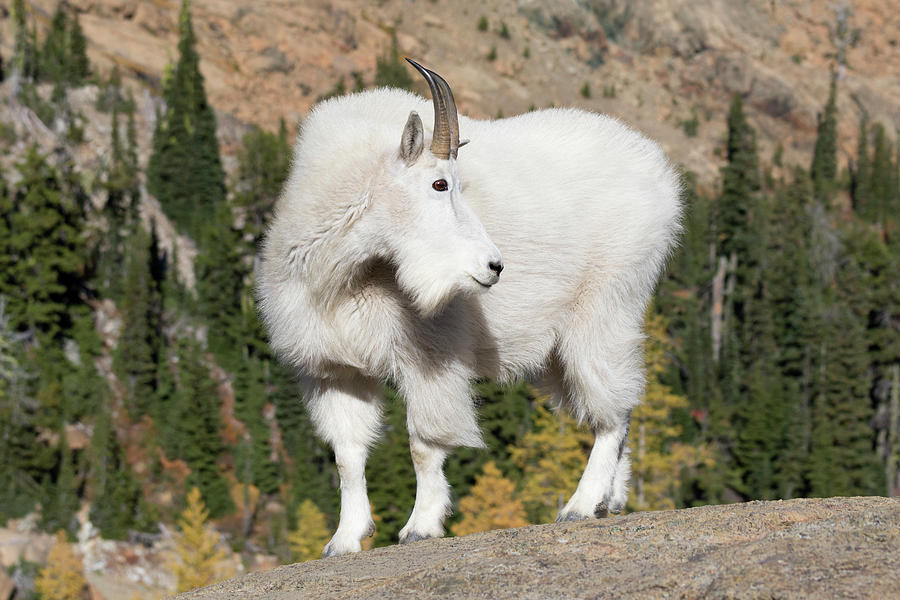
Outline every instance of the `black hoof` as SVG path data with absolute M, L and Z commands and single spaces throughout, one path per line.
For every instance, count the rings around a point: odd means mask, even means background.
M 597 518 L 604 518 L 608 517 L 609 513 L 609 509 L 606 502 L 601 502 L 595 506 L 594 511 L 594 516 Z

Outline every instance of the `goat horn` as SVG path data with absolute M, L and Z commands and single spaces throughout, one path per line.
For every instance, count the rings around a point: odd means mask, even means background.
M 429 84 L 433 100 L 435 116 L 431 152 L 437 157 L 443 159 L 456 158 L 460 146 L 459 137 L 458 115 L 453 95 L 449 85 L 440 75 L 423 67 L 409 58 L 405 59 L 419 71 Z

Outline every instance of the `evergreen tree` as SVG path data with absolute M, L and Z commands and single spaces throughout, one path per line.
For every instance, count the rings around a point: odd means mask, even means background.
M 767 267 L 763 275 L 765 283 L 767 310 L 772 317 L 775 348 L 772 355 L 780 383 L 777 391 L 782 405 L 769 408 L 784 421 L 771 427 L 783 429 L 783 438 L 779 443 L 776 464 L 777 497 L 789 498 L 804 495 L 806 488 L 804 476 L 810 441 L 813 386 L 811 361 L 820 328 L 816 321 L 819 310 L 820 297 L 810 255 L 812 230 L 811 224 L 813 193 L 811 183 L 799 169 L 795 174 L 793 183 L 777 192 L 768 229 Z
M 285 123 L 282 118 L 278 134 L 274 134 L 260 129 L 254 129 L 243 137 L 242 146 L 238 154 L 238 164 L 235 185 L 235 206 L 244 213 L 245 222 L 244 231 L 252 237 L 251 251 L 255 250 L 265 229 L 265 223 L 280 193 L 290 168 L 291 152 Z
M 268 495 L 276 493 L 280 482 L 278 464 L 272 460 L 274 453 L 271 441 L 272 432 L 269 424 L 264 415 L 268 410 L 266 388 L 266 364 L 256 357 L 246 357 L 234 381 L 235 399 L 235 415 L 244 425 L 246 432 L 240 448 L 235 457 L 237 476 L 243 483 L 255 485 L 261 493 Z
M 727 164 L 722 169 L 722 190 L 717 209 L 716 221 L 721 242 L 721 254 L 727 257 L 735 255 L 741 263 L 747 260 L 748 250 L 751 244 L 748 238 L 751 234 L 748 219 L 752 211 L 760 186 L 758 159 L 756 148 L 755 132 L 746 120 L 740 95 L 734 94 L 728 117 Z
M 225 197 L 224 175 L 216 135 L 216 119 L 212 108 L 207 101 L 195 46 L 195 40 L 190 13 L 190 2 L 184 0 L 179 20 L 179 59 L 171 73 L 164 78 L 165 113 L 158 118 L 153 141 L 153 151 L 147 168 L 148 190 L 158 198 L 167 214 L 174 220 L 180 230 L 200 240 L 200 227 L 214 217 L 216 209 Z
M 12 64 L 13 72 L 17 72 L 19 76 L 27 80 L 34 80 L 37 76 L 37 50 L 34 43 L 34 39 L 27 26 L 26 11 L 24 0 L 13 0 L 11 6 L 14 29 L 14 42 Z
M 459 536 L 496 529 L 522 527 L 529 525 L 522 502 L 514 496 L 515 484 L 511 481 L 506 479 L 492 461 L 484 465 L 482 474 L 476 478 L 476 482 L 469 495 L 460 501 L 460 512 L 463 518 L 451 528 L 453 534 Z
M 836 73 L 832 72 L 829 95 L 823 114 L 818 116 L 817 135 L 810 172 L 813 183 L 816 198 L 827 200 L 830 196 L 833 190 L 837 173 L 837 122 L 836 91 L 837 77 Z
M 233 226 L 234 219 L 229 205 L 224 200 L 215 206 L 215 217 L 201 227 L 201 251 L 196 258 L 195 267 L 197 286 L 197 310 L 209 323 L 208 341 L 209 349 L 215 353 L 225 368 L 233 371 L 237 369 L 243 359 L 244 331 L 245 320 L 242 305 L 245 297 L 249 300 L 251 296 L 243 281 L 249 269 L 243 260 L 241 239 Z
M 46 479 L 41 517 L 41 525 L 49 530 L 64 530 L 73 532 L 77 525 L 75 514 L 78 508 L 78 499 L 77 492 L 78 484 L 73 463 L 73 454 L 67 442 L 66 429 L 64 425 L 59 428 L 59 442 L 57 447 L 59 470 L 55 480 Z
M 94 499 L 91 505 L 90 518 L 93 525 L 97 527 L 104 538 L 125 540 L 129 530 L 148 525 L 139 521 L 142 510 L 141 488 L 130 468 L 112 422 L 111 407 L 107 406 L 98 413 L 92 438 L 92 476 Z
M 137 165 L 131 161 L 136 158 L 131 156 L 132 151 L 130 147 L 123 148 L 119 125 L 119 114 L 118 105 L 113 105 L 111 122 L 110 157 L 107 167 L 104 185 L 107 196 L 102 212 L 106 220 L 106 235 L 98 247 L 99 256 L 96 260 L 96 284 L 100 291 L 115 301 L 119 301 L 125 288 L 123 284 L 127 269 L 126 264 L 129 241 L 135 234 L 138 225 L 137 202 L 139 197 Z M 133 126 L 133 111 L 129 116 Z
M 51 21 L 50 29 L 45 39 L 40 55 L 40 73 L 42 78 L 55 83 L 61 83 L 67 75 L 68 49 L 67 45 L 68 31 L 68 19 L 63 3 L 58 3 Z
M 121 310 L 123 323 L 122 332 L 115 351 L 113 367 L 125 390 L 125 405 L 132 419 L 137 420 L 143 415 L 152 413 L 156 390 L 156 379 L 160 341 L 158 337 L 160 327 L 158 290 L 151 271 L 150 238 L 143 230 L 139 229 L 129 241 Z
M 68 35 L 67 54 L 65 62 L 69 85 L 74 86 L 79 86 L 84 84 L 91 74 L 90 64 L 86 53 L 87 41 L 80 23 L 77 12 L 72 14 Z
M 884 227 L 887 222 L 891 203 L 893 172 L 892 149 L 884 127 L 880 122 L 874 126 L 874 143 L 870 177 L 868 189 L 870 201 L 868 205 L 867 215 L 870 220 Z
M 211 378 L 201 350 L 196 342 L 180 339 L 178 351 L 178 385 L 173 404 L 169 426 L 174 432 L 174 448 L 168 449 L 167 454 L 185 460 L 191 470 L 187 483 L 200 489 L 212 515 L 216 517 L 226 514 L 233 508 L 227 484 L 217 463 L 219 457 L 225 455 L 225 447 L 221 437 L 222 426 L 216 384 Z
M 857 152 L 857 168 L 853 174 L 852 187 L 852 197 L 853 207 L 856 212 L 861 215 L 865 214 L 869 201 L 869 190 L 871 174 L 871 169 L 870 158 L 868 150 L 868 118 L 864 112 L 860 120 L 858 137 Z
M 43 340 L 55 339 L 71 325 L 70 307 L 80 305 L 79 291 L 83 283 L 82 279 L 84 260 L 80 237 L 83 226 L 83 215 L 77 200 L 66 189 L 59 175 L 35 149 L 31 147 L 18 167 L 21 177 L 11 197 L 4 199 L 0 215 L 0 228 L 5 234 L 0 241 L 0 293 L 7 297 L 10 322 L 14 330 L 35 332 Z

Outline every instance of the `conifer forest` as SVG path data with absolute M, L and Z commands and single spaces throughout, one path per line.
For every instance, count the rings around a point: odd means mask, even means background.
M 35 513 L 41 530 L 75 539 L 83 512 L 104 538 L 121 540 L 160 535 L 160 526 L 212 522 L 231 553 L 272 553 L 283 563 L 317 558 L 338 520 L 339 488 L 331 451 L 314 436 L 293 374 L 273 357 L 254 305 L 255 252 L 291 162 L 290 125 L 245 134 L 234 168 L 226 171 L 217 139 L 217 117 L 205 94 L 188 2 L 181 10 L 178 45 L 163 79 L 149 161 L 138 160 L 135 98 L 115 71 L 101 72 L 88 62 L 78 16 L 61 7 L 46 28 L 37 29 L 19 0 L 10 3 L 16 25 L 15 54 L 2 57 L 2 75 L 15 101 L 62 135 L 63 143 L 49 155 L 31 144 L 0 177 L 0 524 Z M 828 97 L 822 97 L 815 150 L 805 164 L 781 165 L 781 156 L 760 156 L 741 96 L 732 98 L 718 184 L 701 187 L 692 173 L 684 171 L 685 229 L 646 318 L 647 390 L 643 404 L 634 412 L 629 441 L 634 464 L 628 512 L 761 499 L 900 494 L 900 149 L 895 132 L 865 118 L 859 123 L 855 158 L 839 169 L 836 111 L 842 83 L 834 70 Z M 552 521 L 578 482 L 593 438 L 526 381 L 506 386 L 480 380 L 474 384 L 487 450 L 457 449 L 446 464 L 455 504 L 447 535 Z M 403 399 L 386 383 L 385 429 L 367 464 L 367 481 L 377 528 L 373 546 L 393 544 L 414 505 L 415 481 L 406 437 Z M 98 86 L 96 108 L 111 118 L 108 159 L 100 172 L 81 172 L 70 158 L 82 141 L 83 117 L 70 107 L 69 95 L 87 85 Z M 161 247 L 156 223 L 141 217 L 140 205 L 154 197 L 168 220 L 195 248 L 190 277 L 177 267 L 187 259 Z M 395 44 L 378 59 L 375 81 L 356 80 L 355 90 L 378 85 L 414 87 Z M 9 155 L 16 129 L 0 122 L 0 151 Z M 101 333 L 100 318 L 119 322 L 112 338 Z M 103 206 L 89 200 L 99 188 Z

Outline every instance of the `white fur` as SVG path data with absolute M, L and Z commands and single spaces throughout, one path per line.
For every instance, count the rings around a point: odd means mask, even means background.
M 523 376 L 540 377 L 576 417 L 593 427 L 597 439 L 581 483 L 559 518 L 582 518 L 624 505 L 630 471 L 627 453 L 622 452 L 630 412 L 643 393 L 642 326 L 645 307 L 679 229 L 679 180 L 658 145 L 609 117 L 576 110 L 546 110 L 490 122 L 460 117 L 460 136 L 471 140 L 454 160 L 439 160 L 429 153 L 432 103 L 403 91 L 381 89 L 326 101 L 311 113 L 297 139 L 293 166 L 266 239 L 257 290 L 274 351 L 303 375 L 303 392 L 320 435 L 334 446 L 342 479 L 342 519 L 325 555 L 356 551 L 371 526 L 363 472 L 366 453 L 379 427 L 378 381 L 393 380 L 407 402 L 408 425 L 418 481 L 416 504 L 402 540 L 441 535 L 451 496 L 441 466 L 448 450 L 457 445 L 483 446 L 471 397 L 469 381 L 482 375 L 506 381 Z M 425 151 L 409 166 L 400 155 L 401 134 L 412 110 L 424 117 Z M 505 268 L 498 280 L 489 265 L 502 259 Z M 447 193 L 431 189 L 438 178 L 449 182 Z

